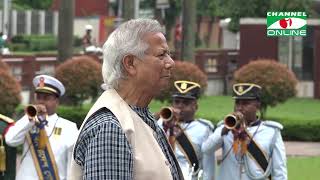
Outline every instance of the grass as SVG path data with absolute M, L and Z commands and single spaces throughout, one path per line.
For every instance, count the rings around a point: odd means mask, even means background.
M 319 179 L 320 175 L 319 166 L 320 168 L 320 156 L 318 157 L 290 157 L 287 159 L 287 163 L 288 179 L 291 180 L 315 180 Z M 217 170 L 217 173 L 219 173 L 219 170 Z
M 319 179 L 320 175 L 319 166 L 320 168 L 320 157 L 290 157 L 292 158 L 288 158 L 288 179 L 293 180 L 315 180 Z
M 306 121 L 304 120 L 313 121 L 320 121 L 319 111 L 320 107 L 320 100 L 311 99 L 305 98 L 292 98 L 285 102 L 274 107 L 269 107 L 267 111 L 266 119 L 284 121 L 290 120 L 291 121 Z M 225 115 L 233 111 L 233 106 L 234 100 L 229 96 L 205 96 L 200 99 L 198 103 L 199 103 L 199 108 L 197 113 L 197 117 L 208 119 L 216 122 L 223 119 Z M 162 103 L 158 101 L 151 101 L 150 108 L 152 112 L 156 112 L 163 106 L 169 105 L 166 103 Z

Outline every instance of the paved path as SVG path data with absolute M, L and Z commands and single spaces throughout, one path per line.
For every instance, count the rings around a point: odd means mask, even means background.
M 302 142 L 288 141 L 290 142 L 285 142 L 287 156 L 320 156 L 320 142 Z

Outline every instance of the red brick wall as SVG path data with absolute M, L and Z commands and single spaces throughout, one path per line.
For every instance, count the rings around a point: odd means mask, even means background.
M 75 17 L 84 16 L 103 15 L 107 16 L 108 15 L 109 1 L 107 0 L 74 0 L 75 2 Z M 59 5 L 61 0 L 54 0 L 53 2 L 52 9 L 55 10 L 59 10 Z
M 241 66 L 246 64 L 251 60 L 253 60 L 259 58 L 267 58 L 276 59 L 277 61 L 278 55 L 278 38 L 272 37 L 267 37 L 266 32 L 266 25 L 241 25 L 240 28 L 240 54 L 239 65 Z

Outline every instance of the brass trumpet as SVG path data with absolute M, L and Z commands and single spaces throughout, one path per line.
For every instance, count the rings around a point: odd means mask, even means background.
M 25 109 L 26 114 L 27 114 L 30 119 L 35 119 L 36 118 L 38 113 L 37 109 L 35 105 L 28 105 Z
M 160 113 L 160 116 L 163 120 L 164 122 L 168 122 L 174 119 L 174 111 L 172 107 L 165 107 L 161 109 L 159 115 Z
M 43 115 L 39 115 L 39 111 L 35 105 L 28 105 L 25 109 L 25 111 L 27 115 L 30 120 L 35 121 L 35 122 L 39 129 L 39 137 L 38 148 L 40 149 L 44 149 L 46 146 L 49 140 L 48 139 L 47 134 L 45 130 L 44 126 L 47 125 L 48 114 Z
M 239 127 L 239 125 L 244 125 L 245 122 L 244 121 L 243 114 L 240 112 L 233 112 L 235 113 L 228 114 L 224 119 L 224 124 L 227 129 L 231 130 L 235 129 Z
M 47 114 L 39 116 L 39 110 L 38 110 L 36 105 L 31 105 L 33 104 L 29 105 L 25 108 L 25 111 L 30 120 L 34 120 L 36 123 L 40 123 L 40 120 L 44 120 L 48 119 L 48 115 Z

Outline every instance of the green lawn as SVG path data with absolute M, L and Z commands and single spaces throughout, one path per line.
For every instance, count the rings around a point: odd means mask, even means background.
M 316 180 L 320 179 L 320 157 L 296 157 L 294 158 L 288 158 L 288 179 L 291 180 Z
M 287 161 L 288 179 L 291 180 L 318 180 L 320 176 L 320 170 L 319 172 L 320 164 L 320 157 L 291 157 L 287 159 Z
M 268 108 L 267 113 L 266 119 L 275 120 L 281 120 L 282 122 L 287 120 L 302 121 L 308 120 L 309 121 L 320 121 L 319 111 L 320 113 L 320 100 L 311 99 L 303 98 L 292 98 L 282 104 L 277 105 L 276 107 L 272 107 Z M 215 121 L 216 122 L 224 118 L 225 115 L 233 111 L 233 106 L 234 100 L 229 96 L 204 96 L 199 101 L 199 109 L 196 116 L 200 117 Z M 166 103 L 162 103 L 158 101 L 153 101 L 150 106 L 151 111 L 155 112 L 159 110 L 163 106 L 167 105 Z

